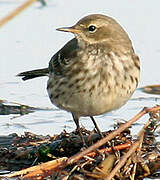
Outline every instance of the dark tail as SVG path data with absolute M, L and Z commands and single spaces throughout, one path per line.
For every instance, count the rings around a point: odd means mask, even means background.
M 22 76 L 22 79 L 25 80 L 33 79 L 34 78 L 44 76 L 48 76 L 49 72 L 48 68 L 43 68 L 45 69 L 40 69 L 34 70 L 23 72 L 18 74 L 17 76 Z

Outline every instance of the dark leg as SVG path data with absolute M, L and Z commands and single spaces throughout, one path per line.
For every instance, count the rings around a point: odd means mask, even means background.
M 99 134 L 102 138 L 104 137 L 102 133 L 98 127 L 93 117 L 94 116 L 90 116 L 91 119 L 95 127 L 95 128 Z
M 78 131 L 82 141 L 84 147 L 87 147 L 83 136 L 80 128 L 79 122 L 79 118 L 73 114 L 72 113 L 73 119 L 77 127 L 76 130 Z

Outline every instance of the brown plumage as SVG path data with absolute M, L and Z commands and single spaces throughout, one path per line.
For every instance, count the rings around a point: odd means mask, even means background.
M 67 28 L 60 28 L 56 30 L 71 32 L 75 34 L 75 38 L 70 41 L 51 58 L 48 69 L 43 69 L 20 73 L 19 76 L 23 76 L 24 80 L 44 75 L 48 75 L 49 77 L 47 88 L 51 102 L 61 109 L 71 112 L 78 129 L 79 129 L 79 116 L 90 116 L 93 121 L 94 121 L 92 116 L 102 114 L 119 108 L 127 102 L 137 87 L 139 80 L 140 69 L 139 60 L 133 49 L 132 44 L 128 36 L 121 26 L 113 19 L 107 16 L 97 14 L 93 14 L 83 18 L 74 26 Z

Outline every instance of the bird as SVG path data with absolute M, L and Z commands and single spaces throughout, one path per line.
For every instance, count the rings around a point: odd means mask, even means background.
M 94 124 L 97 131 L 100 131 L 95 121 L 93 116 L 99 115 L 118 109 L 128 101 L 134 92 L 138 84 L 140 77 L 140 63 L 139 58 L 134 51 L 132 43 L 128 35 L 119 23 L 111 17 L 101 14 L 91 14 L 80 19 L 74 26 L 58 28 L 57 31 L 69 32 L 74 34 L 74 38 L 68 42 L 56 53 L 52 57 L 47 68 L 23 72 L 17 75 L 22 76 L 22 80 L 26 80 L 43 76 L 48 76 L 47 89 L 51 102 L 59 108 L 72 113 L 73 119 L 76 125 L 76 129 L 80 134 L 84 144 L 84 141 L 79 123 L 79 117 L 86 116 L 90 117 Z

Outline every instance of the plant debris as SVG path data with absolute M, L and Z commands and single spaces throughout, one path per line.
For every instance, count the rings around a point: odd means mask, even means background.
M 15 114 L 23 115 L 34 112 L 37 110 L 52 110 L 47 108 L 45 108 L 47 109 L 43 108 L 34 107 L 22 104 L 14 102 L 9 102 L 5 100 L 1 100 L 0 98 L 0 115 L 4 115 Z
M 103 132 L 104 139 L 94 130 L 92 132 L 82 128 L 84 138 L 88 147 L 82 147 L 82 141 L 76 131 L 69 133 L 65 131 L 58 135 L 52 136 L 54 137 L 37 135 L 27 132 L 22 137 L 15 134 L 0 137 L 0 163 L 1 171 L 7 172 L 17 171 L 4 176 L 5 178 L 20 177 L 24 179 L 79 179 L 83 180 L 87 179 L 91 180 L 102 179 L 110 180 L 114 177 L 115 180 L 142 179 L 145 177 L 153 177 L 154 175 L 158 176 L 158 170 L 160 170 L 160 143 L 157 141 L 156 134 L 160 121 L 160 105 L 153 108 L 145 108 L 133 118 L 124 124 L 118 124 L 114 131 Z M 131 134 L 129 127 L 130 125 L 141 117 L 148 112 L 150 116 L 148 121 L 140 131 L 136 139 Z
M 137 88 L 140 90 L 145 93 L 150 94 L 157 94 L 155 95 L 160 94 L 160 85 L 147 85 L 149 86 L 145 86 L 141 88 Z

